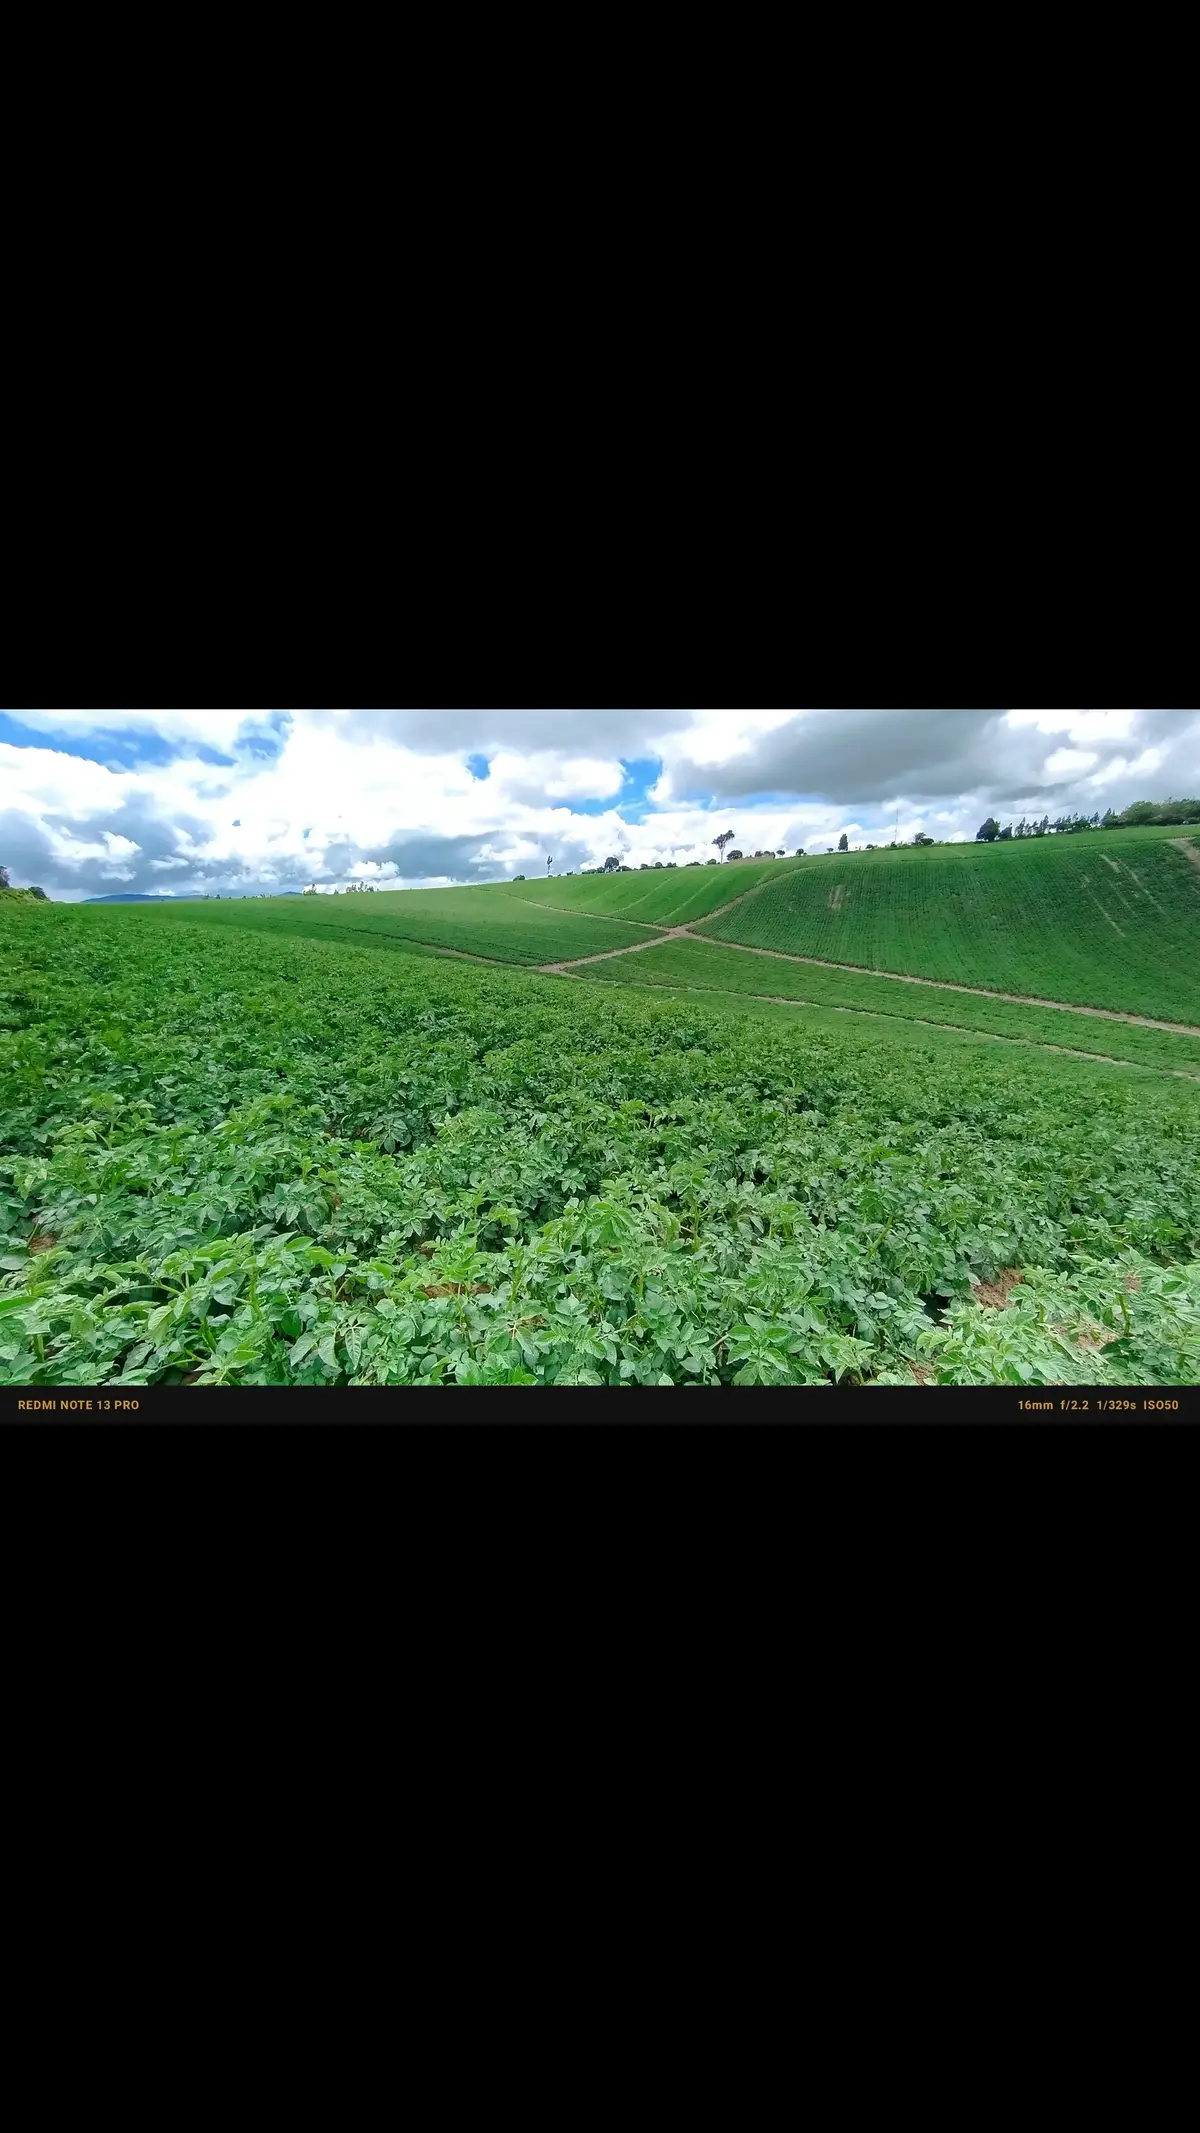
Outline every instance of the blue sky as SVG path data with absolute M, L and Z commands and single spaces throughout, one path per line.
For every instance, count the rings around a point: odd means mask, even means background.
M 304 709 L 114 711 L 10 709 L 0 713 L 0 858 L 18 884 L 35 882 L 66 899 L 117 893 L 258 893 L 370 880 L 381 886 L 496 879 L 543 868 L 551 852 L 560 872 L 598 864 L 612 851 L 630 864 L 712 857 L 712 838 L 730 828 L 737 849 L 826 850 L 844 831 L 853 845 L 915 835 L 970 838 L 987 814 L 1085 812 L 1200 789 L 1200 713 L 1195 711 L 991 710 L 550 711 Z

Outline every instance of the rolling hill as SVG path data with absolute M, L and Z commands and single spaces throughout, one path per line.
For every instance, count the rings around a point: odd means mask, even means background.
M 507 890 L 512 898 L 564 910 L 589 911 L 652 926 L 671 927 L 696 921 L 764 883 L 785 878 L 804 863 L 793 860 L 727 862 L 719 866 L 682 867 L 623 874 L 571 876 L 507 884 Z
M 981 846 L 957 845 L 812 859 L 779 870 L 733 910 L 696 925 L 706 938 L 835 963 L 1192 1024 L 1200 1023 L 1200 849 L 1193 831 L 1132 831 Z
M 181 912 L 191 922 L 306 938 L 341 940 L 348 945 L 419 945 L 516 965 L 534 965 L 602 953 L 646 940 L 648 930 L 610 918 L 548 908 L 514 898 L 501 886 L 284 899 L 255 898 L 144 906 L 148 923 L 173 923 Z

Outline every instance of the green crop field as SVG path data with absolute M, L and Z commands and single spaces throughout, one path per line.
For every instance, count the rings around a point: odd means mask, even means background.
M 587 980 L 626 987 L 725 993 L 749 999 L 786 999 L 821 1008 L 842 1008 L 869 1015 L 950 1026 L 1031 1044 L 1099 1055 L 1200 1077 L 1200 1038 L 1055 1010 L 1021 1006 L 997 999 L 871 975 L 844 972 L 699 940 L 669 940 L 633 957 L 617 958 L 586 967 L 578 974 Z
M 379 899 L 323 900 L 340 934 L 316 938 L 256 904 L 94 909 L 0 899 L 0 1381 L 18 1385 L 272 1384 L 763 1385 L 1191 1385 L 1200 1375 L 1200 1091 L 1189 1081 L 895 1023 L 689 998 L 409 954 L 397 933 L 372 933 Z M 484 891 L 452 892 L 451 946 L 469 947 Z M 986 1309 L 976 1282 L 1010 1288 L 1005 1309 Z M 326 923 L 296 903 L 296 926 Z
M 533 965 L 601 953 L 646 938 L 646 931 L 609 918 L 548 910 L 510 898 L 503 886 L 314 897 L 195 902 L 142 907 L 146 919 L 170 926 L 185 922 L 264 931 L 282 936 L 325 937 L 385 946 L 409 942 L 521 965 Z
M 764 882 L 784 876 L 802 862 L 777 860 L 734 862 L 721 865 L 655 869 L 624 874 L 569 876 L 508 884 L 511 897 L 563 910 L 590 911 L 653 926 L 675 926 L 705 917 Z
M 1148 830 L 810 859 L 790 867 L 724 917 L 700 922 L 697 930 L 716 939 L 828 960 L 1200 1026 L 1200 871 L 1174 841 L 1195 833 Z

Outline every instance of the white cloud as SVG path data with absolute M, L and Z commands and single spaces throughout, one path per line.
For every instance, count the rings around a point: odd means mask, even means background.
M 101 894 L 115 876 L 161 892 L 167 874 L 173 889 L 299 888 L 311 882 L 469 880 L 543 870 L 549 853 L 561 869 L 597 864 L 614 851 L 631 864 L 708 859 L 718 830 L 733 829 L 739 849 L 826 850 L 845 831 L 852 845 L 911 838 L 919 829 L 943 837 L 972 837 L 983 818 L 1063 812 L 1200 789 L 1200 714 L 1190 711 L 778 711 L 450 713 L 321 711 L 130 714 L 76 712 L 12 713 L 47 734 L 95 734 L 95 724 L 167 739 L 183 752 L 166 762 L 107 767 L 61 747 L 0 747 L 0 853 L 18 881 L 41 880 L 54 896 Z M 269 718 L 278 721 L 271 754 L 240 747 L 235 765 L 218 771 L 195 753 L 200 746 L 234 748 L 240 735 L 265 732 Z M 626 763 L 643 755 L 662 762 L 662 773 L 641 807 L 625 806 Z M 473 776 L 467 755 L 488 755 L 489 776 Z
M 1007 723 L 1014 729 L 1031 726 L 1047 736 L 1065 732 L 1071 741 L 1077 744 L 1095 740 L 1111 742 L 1128 737 L 1139 714 L 1133 710 L 1079 710 L 1045 711 L 1010 710 L 1007 714 Z
M 1079 777 L 1092 768 L 1099 759 L 1094 751 L 1060 748 L 1052 753 L 1046 760 L 1043 767 L 1045 775 L 1053 781 L 1069 781 Z

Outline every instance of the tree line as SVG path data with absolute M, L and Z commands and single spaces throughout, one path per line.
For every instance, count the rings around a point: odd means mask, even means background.
M 12 889 L 9 870 L 0 864 L 0 893 L 7 893 L 18 896 L 27 896 L 37 900 L 49 900 L 44 889 L 39 886 L 33 886 L 24 891 Z
M 1119 814 L 1110 809 L 1102 816 L 1063 815 L 1052 822 L 1047 815 L 1039 822 L 1022 821 L 1015 825 L 1011 823 L 1002 828 L 996 817 L 989 817 L 977 832 L 976 841 L 986 842 L 1007 841 L 1052 834 L 1067 835 L 1122 827 L 1167 826 L 1200 823 L 1200 799 L 1173 799 L 1162 802 L 1138 801 Z

